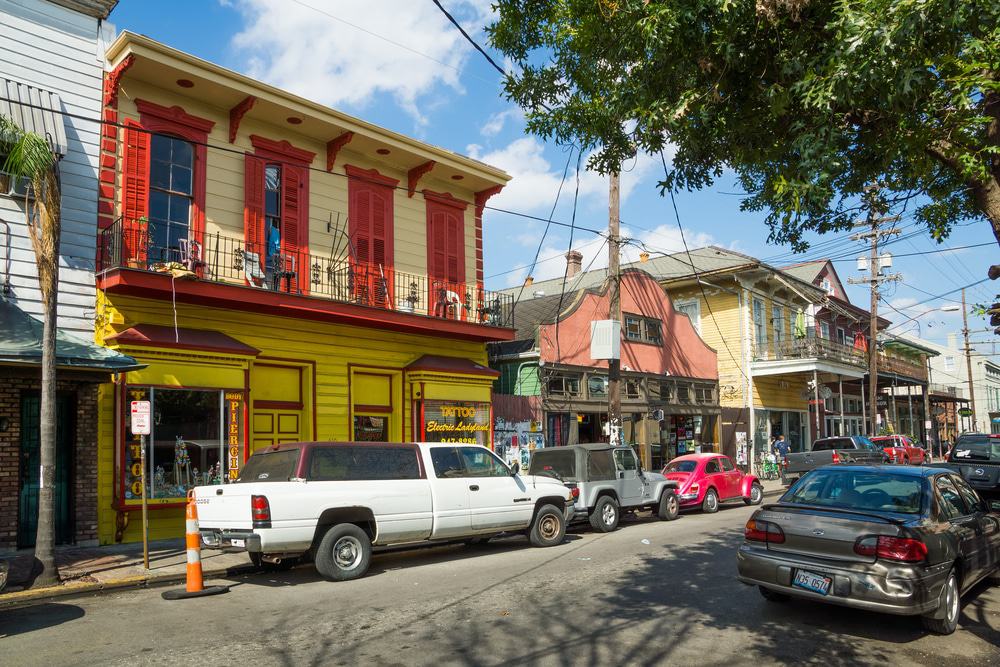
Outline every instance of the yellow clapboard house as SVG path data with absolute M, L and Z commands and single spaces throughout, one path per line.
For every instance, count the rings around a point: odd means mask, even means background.
M 98 535 L 102 543 L 139 540 L 144 457 L 152 539 L 182 535 L 184 497 L 191 486 L 234 479 L 255 449 L 301 440 L 459 440 L 490 445 L 490 386 L 496 374 L 487 367 L 486 342 L 512 339 L 509 298 L 483 288 L 482 216 L 486 201 L 510 179 L 501 170 L 358 120 L 126 31 L 109 47 L 104 99 L 99 201 L 97 342 L 132 356 L 144 366 L 100 387 Z M 133 402 L 150 402 L 150 435 L 132 434 L 129 416 Z

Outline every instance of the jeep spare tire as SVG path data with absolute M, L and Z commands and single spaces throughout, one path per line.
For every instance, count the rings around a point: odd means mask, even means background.
M 565 535 L 565 522 L 562 510 L 553 505 L 543 505 L 537 512 L 528 533 L 529 540 L 532 546 L 539 547 L 555 546 L 563 542 Z

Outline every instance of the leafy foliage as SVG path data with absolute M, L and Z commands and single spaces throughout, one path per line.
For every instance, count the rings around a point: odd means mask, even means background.
M 663 187 L 697 189 L 711 184 L 730 167 L 747 193 L 742 209 L 767 211 L 772 240 L 804 248 L 803 230 L 823 232 L 847 228 L 855 220 L 856 205 L 866 183 L 880 181 L 897 200 L 925 193 L 931 200 L 915 210 L 935 238 L 945 238 L 954 222 L 986 215 L 1000 242 L 1000 2 L 993 0 L 538 0 L 497 0 L 498 19 L 488 28 L 491 41 L 515 66 L 505 83 L 507 95 L 528 111 L 528 131 L 544 137 L 597 149 L 588 167 L 610 173 L 638 150 L 655 153 L 672 143 L 676 155 Z

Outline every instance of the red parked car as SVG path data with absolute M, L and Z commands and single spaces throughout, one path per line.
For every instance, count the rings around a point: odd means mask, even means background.
M 925 450 L 919 446 L 906 436 L 900 435 L 872 436 L 870 440 L 883 448 L 892 463 L 922 465 L 926 458 Z
M 678 482 L 677 495 L 682 509 L 697 507 L 708 513 L 716 512 L 721 502 L 742 501 L 749 505 L 757 505 L 763 501 L 763 488 L 756 476 L 744 473 L 736 467 L 728 456 L 705 453 L 679 456 L 671 461 L 663 468 L 662 473 L 667 479 Z

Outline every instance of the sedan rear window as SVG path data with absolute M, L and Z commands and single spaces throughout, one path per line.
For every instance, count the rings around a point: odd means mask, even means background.
M 783 504 L 797 504 L 868 511 L 914 514 L 920 513 L 923 495 L 924 483 L 923 478 L 880 471 L 820 469 L 807 474 L 780 499 Z
M 1000 462 L 1000 440 L 983 435 L 983 436 L 961 436 L 955 445 L 950 458 L 957 462 L 969 460 Z
M 252 455 L 247 462 L 236 482 L 240 483 L 257 482 L 283 482 L 288 481 L 295 475 L 300 449 L 289 449 L 271 452 L 259 452 Z

